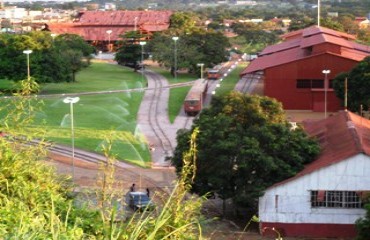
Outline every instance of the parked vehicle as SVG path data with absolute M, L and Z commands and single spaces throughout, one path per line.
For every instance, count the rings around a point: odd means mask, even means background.
M 209 69 L 207 72 L 207 79 L 212 80 L 217 80 L 219 79 L 221 75 L 220 70 L 216 69 Z
M 127 199 L 129 207 L 135 211 L 139 211 L 152 210 L 156 207 L 155 206 L 151 199 L 148 197 L 147 193 L 141 192 L 129 192 L 128 195 L 128 199 Z
M 185 99 L 184 104 L 184 110 L 186 114 L 190 116 L 194 116 L 200 112 L 203 106 L 203 103 L 205 99 L 208 87 L 208 81 L 204 79 L 198 79 L 194 84 L 192 88 L 189 91 Z

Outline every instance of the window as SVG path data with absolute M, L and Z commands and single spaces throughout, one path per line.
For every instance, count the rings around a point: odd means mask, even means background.
M 360 196 L 361 194 L 360 192 L 350 191 L 319 191 L 315 190 L 317 191 L 311 191 L 311 207 L 316 207 L 339 208 L 361 208 L 363 207 L 363 203 Z
M 312 88 L 324 88 L 324 80 L 312 80 Z
M 311 88 L 311 80 L 297 80 L 296 87 L 299 88 Z
M 316 79 L 297 79 L 296 84 L 296 88 L 301 88 L 320 89 L 324 89 L 324 80 Z M 333 87 L 333 82 L 331 79 L 329 82 L 328 89 L 332 89 Z

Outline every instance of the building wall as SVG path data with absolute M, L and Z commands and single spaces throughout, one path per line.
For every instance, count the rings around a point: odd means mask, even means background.
M 263 227 L 273 226 L 278 227 L 288 236 L 338 237 L 339 232 L 338 226 L 342 226 L 352 237 L 355 233 L 354 224 L 357 219 L 365 214 L 365 209 L 328 208 L 322 207 L 312 208 L 310 200 L 310 190 L 345 191 L 359 191 L 370 190 L 370 157 L 362 154 L 360 154 L 341 162 L 321 169 L 314 172 L 271 188 L 266 191 L 259 201 L 259 217 Z M 318 233 L 326 235 L 321 236 L 317 236 Z M 294 234 L 300 233 L 299 236 Z
M 296 79 L 320 79 L 324 80 L 325 76 L 321 70 L 328 69 L 332 70 L 327 79 L 333 79 L 339 73 L 352 69 L 357 63 L 356 61 L 329 54 L 323 54 L 321 55 L 317 55 L 290 63 L 285 64 L 266 69 L 265 71 L 264 90 L 264 94 L 267 96 L 272 97 L 283 103 L 284 109 L 291 110 L 311 110 L 319 112 L 324 112 L 325 94 L 324 89 L 296 89 Z M 333 89 L 328 89 L 327 94 L 327 111 L 337 111 L 343 109 L 341 101 L 335 95 Z

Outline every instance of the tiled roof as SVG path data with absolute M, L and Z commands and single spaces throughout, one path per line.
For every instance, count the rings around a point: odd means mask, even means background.
M 134 26 L 136 22 L 137 26 L 138 25 L 150 23 L 151 24 L 169 24 L 170 16 L 174 13 L 171 11 L 86 11 L 81 15 L 79 22 L 82 25 L 107 25 L 111 26 L 116 25 L 122 26 L 125 25 Z
M 257 59 L 253 60 L 241 73 L 240 76 L 257 71 L 265 70 L 267 68 L 272 67 L 306 58 L 315 56 L 306 54 L 304 50 L 313 46 L 325 43 L 340 46 L 341 50 L 340 55 L 329 50 L 316 53 L 316 55 L 323 54 L 330 54 L 358 61 L 360 61 L 370 54 L 370 47 L 347 40 L 353 38 L 353 36 L 345 33 L 341 33 L 330 29 L 316 26 L 290 33 L 282 36 L 287 40 L 278 44 L 269 46 L 264 49 Z
M 79 21 L 72 23 L 61 23 L 49 24 L 50 31 L 57 34 L 69 33 L 81 35 L 85 40 L 92 41 L 106 41 L 110 38 L 111 41 L 115 41 L 119 40 L 121 35 L 128 31 L 133 31 L 134 29 L 141 30 L 150 32 L 161 31 L 168 29 L 170 22 L 171 11 L 88 11 L 83 13 Z M 110 37 L 107 32 L 108 30 L 112 30 Z
M 342 111 L 323 120 L 313 121 L 303 121 L 304 129 L 310 136 L 318 139 L 322 150 L 318 158 L 311 163 L 306 165 L 304 169 L 293 177 L 273 185 L 275 186 L 280 185 L 298 178 L 302 176 L 345 160 L 360 153 L 370 156 L 370 120 L 367 119 L 348 111 Z

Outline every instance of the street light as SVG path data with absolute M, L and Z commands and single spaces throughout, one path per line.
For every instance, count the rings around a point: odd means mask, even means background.
M 201 79 L 203 79 L 203 69 L 204 63 L 198 63 L 197 66 L 201 68 Z
M 54 43 L 54 40 L 57 35 L 58 34 L 53 33 L 49 35 L 53 38 L 52 39 Z
M 174 71 L 175 81 L 177 81 L 177 44 L 176 44 L 178 39 L 180 38 L 176 36 L 174 36 L 175 37 L 172 37 L 173 42 L 174 40 Z
M 144 66 L 143 62 L 144 58 L 144 47 L 146 44 L 146 42 L 144 41 L 140 41 L 139 43 L 141 46 L 141 65 L 142 81 L 142 85 L 144 81 Z
M 108 51 L 110 52 L 111 51 L 110 48 L 110 38 L 112 31 L 113 30 L 107 30 L 106 32 L 108 35 Z
M 325 119 L 327 116 L 327 97 L 328 81 L 328 77 L 327 79 L 328 73 L 329 75 L 331 71 L 327 69 L 326 69 L 321 72 L 324 74 L 325 74 L 324 87 L 324 109 Z
M 137 29 L 137 21 L 138 17 L 135 17 L 134 20 L 134 30 L 136 33 Z
M 24 50 L 23 53 L 27 55 L 27 75 L 29 81 L 30 79 L 30 61 L 29 56 L 32 52 L 32 50 Z
M 81 99 L 78 97 L 68 97 L 64 99 L 63 102 L 67 104 L 70 104 L 70 113 L 71 129 L 72 153 L 72 178 L 74 184 L 75 169 L 74 158 L 75 153 L 74 144 L 74 125 L 73 108 L 73 104 L 78 102 Z

